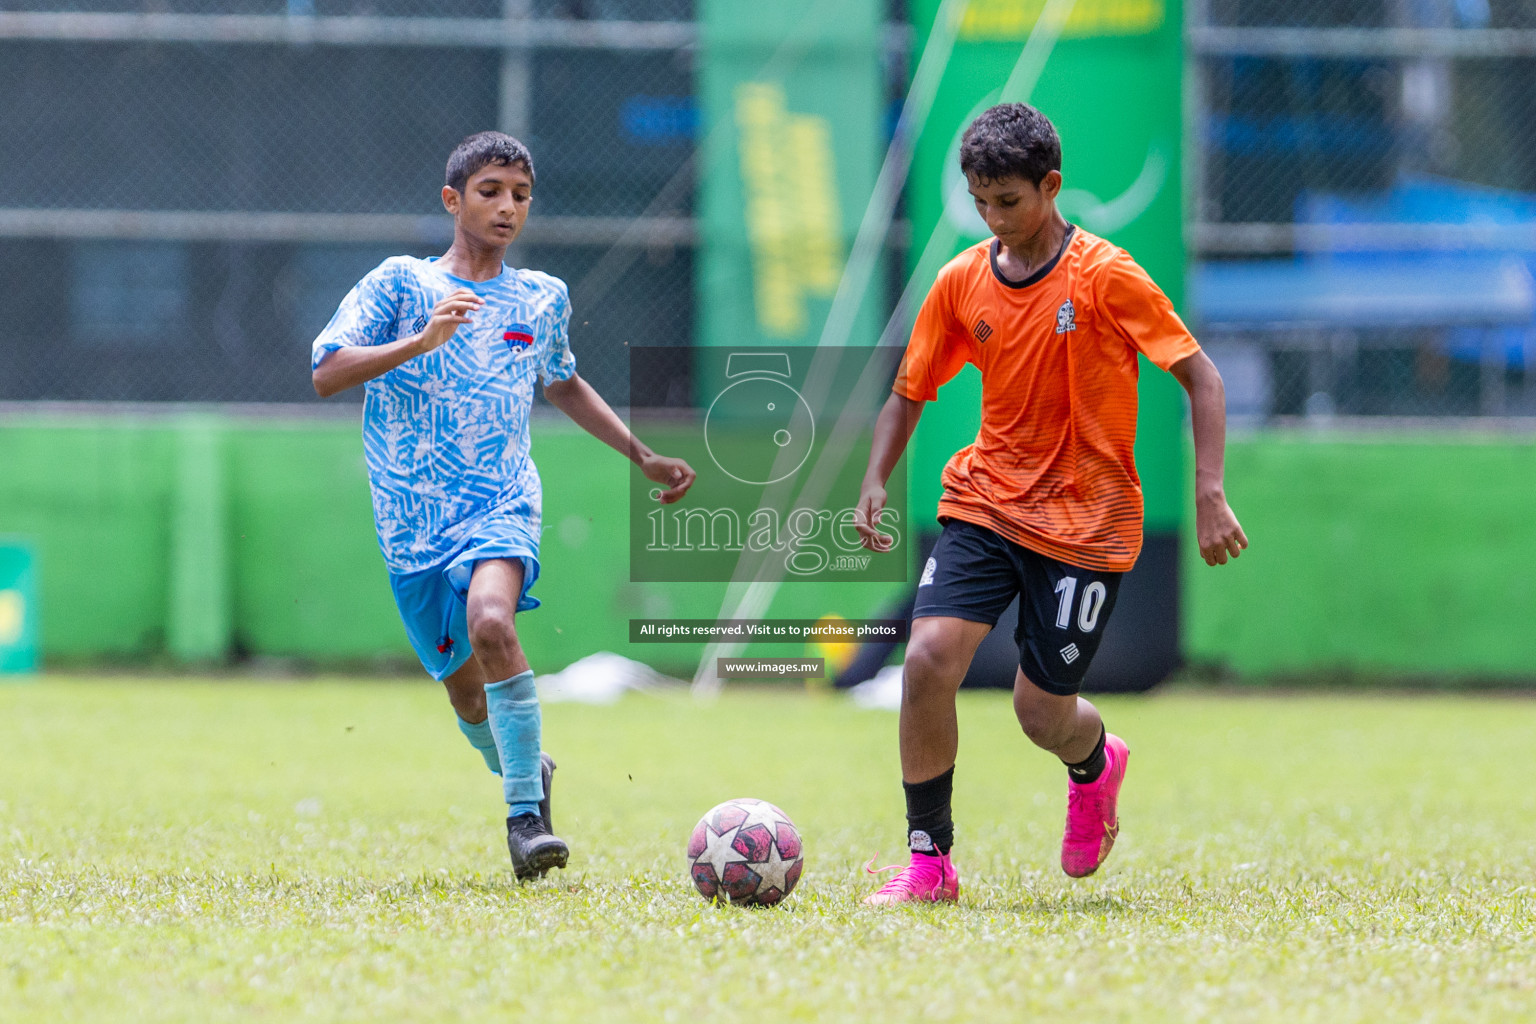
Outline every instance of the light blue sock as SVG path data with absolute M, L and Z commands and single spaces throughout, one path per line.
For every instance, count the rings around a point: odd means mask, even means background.
M 474 748 L 480 753 L 489 769 L 499 776 L 501 772 L 501 764 L 489 718 L 478 723 L 470 723 L 456 716 L 460 730 Z
M 543 798 L 540 755 L 541 745 L 541 713 L 532 671 L 526 671 L 504 681 L 488 684 L 485 688 L 490 727 L 500 756 L 505 801 L 514 815 L 521 813 L 537 813 L 537 805 Z

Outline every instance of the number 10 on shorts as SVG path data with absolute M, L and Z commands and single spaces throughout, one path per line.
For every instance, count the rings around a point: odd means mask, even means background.
M 1091 633 L 1095 628 L 1107 597 L 1107 590 L 1103 582 L 1093 581 L 1084 589 L 1077 613 L 1077 626 L 1082 632 Z M 1055 592 L 1058 596 L 1058 611 L 1055 624 L 1060 630 L 1069 628 L 1079 580 L 1072 576 L 1064 576 L 1055 587 Z

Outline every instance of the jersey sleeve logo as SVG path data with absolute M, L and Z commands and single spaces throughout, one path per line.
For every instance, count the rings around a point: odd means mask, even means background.
M 1068 299 L 1057 309 L 1055 333 L 1060 334 L 1076 330 L 1075 315 L 1075 308 L 1072 301 Z
M 510 351 L 515 354 L 525 351 L 533 345 L 534 341 L 533 327 L 522 323 L 513 323 L 505 330 L 503 337 Z

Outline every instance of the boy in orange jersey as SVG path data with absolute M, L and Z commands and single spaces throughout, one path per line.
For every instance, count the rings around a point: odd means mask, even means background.
M 1077 694 L 1113 609 L 1121 578 L 1134 565 L 1142 543 L 1142 494 L 1133 458 L 1137 411 L 1138 352 L 1177 379 L 1189 394 L 1196 456 L 1196 532 L 1202 556 L 1209 565 L 1223 564 L 1249 543 L 1222 491 L 1225 411 L 1223 381 L 1164 295 L 1125 251 L 1066 222 L 1054 205 L 1062 186 L 1060 139 L 1047 117 L 1023 103 L 990 107 L 969 126 L 961 141 L 960 162 L 977 208 L 995 238 L 968 249 L 942 268 L 920 311 L 892 393 L 878 418 L 859 506 L 859 528 L 867 548 L 888 551 L 890 541 L 878 531 L 887 481 L 928 400 L 968 362 L 980 368 L 983 384 L 981 428 L 974 443 L 955 454 L 943 471 L 939 518 L 944 530 L 920 577 L 906 657 L 899 733 L 911 855 L 909 865 L 865 902 L 875 904 L 957 899 L 960 882 L 950 857 L 953 831 L 950 802 L 958 739 L 954 697 L 978 646 L 1016 595 L 1020 601 L 1014 711 L 1029 740 L 1062 759 L 1068 770 L 1068 813 L 1060 860 L 1068 876 L 1090 876 L 1108 856 L 1118 832 L 1117 799 L 1129 756 L 1125 742 L 1104 730 L 1099 712 Z

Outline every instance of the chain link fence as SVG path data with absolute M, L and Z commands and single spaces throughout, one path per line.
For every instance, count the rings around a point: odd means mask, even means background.
M 564 277 L 574 294 L 572 341 L 583 374 L 613 401 L 625 396 L 626 345 L 688 344 L 693 317 L 694 26 L 691 0 L 73 0 L 33 0 L 0 6 L 0 272 L 0 400 L 312 402 L 307 349 L 349 287 L 387 255 L 442 253 L 453 229 L 438 200 L 446 154 L 464 135 L 490 126 L 508 130 L 529 144 L 539 174 L 533 217 L 508 260 Z M 332 401 L 359 402 L 356 390 Z
M 0 13 L 0 273 L 0 399 L 310 402 L 307 347 L 348 287 L 388 254 L 442 252 L 452 231 L 436 200 L 445 155 L 464 134 L 495 125 L 528 141 L 540 173 L 533 219 L 508 259 L 565 277 L 575 300 L 572 340 L 583 372 L 611 401 L 624 400 L 627 345 L 687 344 L 693 340 L 695 93 L 693 0 L 10 0 Z M 1191 310 L 1206 346 L 1222 366 L 1235 415 L 1261 421 L 1294 416 L 1536 416 L 1536 287 L 1536 0 L 1193 0 L 1186 10 Z
M 1192 303 L 1208 348 L 1222 367 L 1235 413 L 1260 420 L 1296 416 L 1536 416 L 1536 349 L 1532 273 L 1536 268 L 1536 3 L 1526 0 L 1199 0 L 1187 10 L 1189 54 Z

